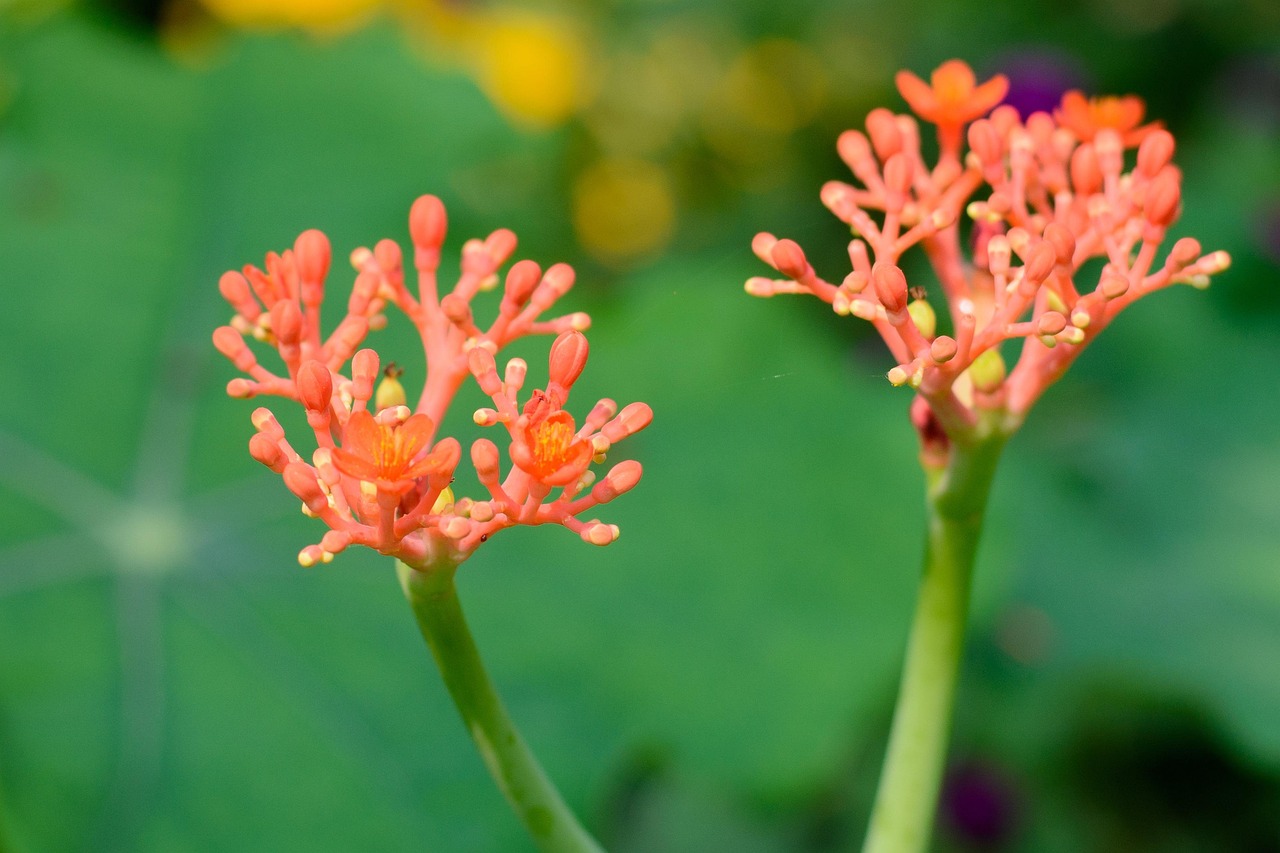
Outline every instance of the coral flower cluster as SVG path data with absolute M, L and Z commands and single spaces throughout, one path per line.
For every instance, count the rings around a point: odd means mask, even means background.
M 587 361 L 589 317 L 581 313 L 542 317 L 574 284 L 573 269 L 560 263 L 543 271 L 534 261 L 518 261 L 507 272 L 495 320 L 485 329 L 477 325 L 472 303 L 478 293 L 498 287 L 499 271 L 516 249 L 516 236 L 505 229 L 463 245 L 460 275 L 450 292 L 441 294 L 438 272 L 447 223 L 444 205 L 431 195 L 414 202 L 409 221 L 417 280 L 416 295 L 407 288 L 400 245 L 388 239 L 350 255 L 357 276 L 344 315 L 327 337 L 322 334 L 321 311 L 332 252 L 326 236 L 313 229 L 300 235 L 291 250 L 268 254 L 264 270 L 253 266 L 223 274 L 219 289 L 235 311 L 231 323 L 214 331 L 214 344 L 245 376 L 230 380 L 227 392 L 233 397 L 282 396 L 302 404 L 316 447 L 306 458 L 295 449 L 275 415 L 265 407 L 253 412 L 252 456 L 282 476 L 285 484 L 330 530 L 298 555 L 304 567 L 327 561 L 353 544 L 368 546 L 417 568 L 459 563 L 498 530 L 518 524 L 560 524 L 598 546 L 616 540 L 618 527 L 580 516 L 636 486 L 642 473 L 638 461 L 621 461 L 597 481 L 590 465 L 603 462 L 615 443 L 650 424 L 652 411 L 639 402 L 621 409 L 610 399 L 599 400 L 579 425 L 564 406 Z M 506 474 L 497 444 L 485 437 L 474 441 L 470 455 L 486 496 L 455 498 L 451 485 L 463 451 L 457 438 L 438 436 L 438 428 L 457 390 L 471 376 L 495 404 L 474 414 L 478 425 L 504 427 L 510 439 Z M 385 325 L 388 304 L 401 310 L 419 331 L 427 365 L 424 389 L 412 410 L 392 367 L 383 372 L 377 352 L 361 346 L 370 331 Z M 547 385 L 518 404 L 529 367 L 521 358 L 510 359 L 499 376 L 495 355 L 512 340 L 534 334 L 554 334 Z M 276 350 L 283 368 L 273 371 L 258 362 L 250 338 Z
M 897 76 L 898 89 L 916 116 L 937 126 L 938 156 L 932 167 L 925 162 L 917 118 L 877 108 L 866 117 L 866 132 L 850 130 L 839 136 L 838 153 L 861 185 L 831 181 L 821 191 L 822 202 L 853 231 L 848 250 L 852 271 L 836 284 L 820 278 L 797 243 L 762 232 L 752 241 L 755 254 L 784 278 L 753 277 L 745 286 L 750 294 L 810 293 L 828 302 L 837 313 L 871 321 L 897 362 L 887 375 L 891 382 L 917 390 L 912 416 L 927 450 L 973 435 L 985 412 L 998 416 L 1005 431 L 1016 428 L 1029 408 L 1116 315 L 1139 298 L 1176 282 L 1202 287 L 1230 263 L 1225 252 L 1204 253 L 1196 240 L 1185 236 L 1162 251 L 1167 232 L 1181 211 L 1181 172 L 1172 162 L 1174 138 L 1156 124 L 1141 125 L 1144 107 L 1137 97 L 1090 99 L 1070 91 L 1052 116 L 1041 111 L 1022 118 L 1012 106 L 998 106 L 1008 87 L 1002 75 L 978 85 L 968 65 L 954 59 L 935 70 L 929 84 L 905 70 Z M 941 292 L 910 284 L 899 264 L 903 254 L 916 245 L 924 250 Z M 950 325 L 944 328 L 934 307 L 945 304 Z M 1011 369 L 1004 360 L 1018 345 L 1021 352 Z

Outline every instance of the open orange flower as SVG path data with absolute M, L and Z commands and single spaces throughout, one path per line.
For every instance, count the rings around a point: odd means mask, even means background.
M 895 82 L 901 95 L 914 112 L 923 119 L 937 125 L 944 144 L 959 143 L 961 129 L 967 124 L 983 116 L 1003 100 L 1008 90 L 1008 79 L 1000 73 L 978 86 L 972 69 L 962 60 L 954 59 L 945 62 L 932 72 L 929 85 L 910 71 L 903 70 L 896 73 Z
M 1092 141 L 1097 132 L 1104 129 L 1111 129 L 1120 134 L 1123 144 L 1127 147 L 1136 147 L 1150 131 L 1161 127 L 1160 121 L 1139 126 L 1145 114 L 1145 102 L 1135 95 L 1086 98 L 1078 89 L 1064 93 L 1060 106 L 1053 112 L 1060 125 L 1067 128 L 1082 142 Z
M 513 441 L 510 448 L 510 456 L 515 465 L 539 481 L 550 486 L 562 486 L 573 482 L 590 466 L 594 451 L 590 442 L 577 436 L 575 421 L 569 413 L 560 409 L 550 410 L 549 401 L 536 395 L 524 413 L 516 422 L 512 431 Z
M 337 469 L 348 476 L 374 483 L 379 491 L 402 495 L 415 487 L 415 481 L 440 469 L 447 454 L 442 446 L 432 453 L 425 453 L 434 431 L 434 424 L 426 414 L 414 414 L 402 423 L 389 425 L 378 421 L 368 411 L 360 410 L 352 414 L 343 432 L 342 446 L 332 449 L 332 460 Z

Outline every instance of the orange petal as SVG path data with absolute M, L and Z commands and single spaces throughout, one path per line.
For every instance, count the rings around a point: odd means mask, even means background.
M 945 90 L 963 92 L 967 92 L 973 89 L 976 81 L 973 71 L 967 63 L 959 59 L 952 59 L 943 63 L 931 73 L 931 79 L 934 89 L 940 92 Z
M 415 484 L 414 480 L 406 478 L 389 479 L 383 478 L 378 478 L 373 480 L 378 491 L 385 494 L 402 496 L 414 488 Z
M 1077 138 L 1083 141 L 1091 140 L 1096 130 L 1092 118 L 1088 102 L 1080 91 L 1072 90 L 1064 93 L 1060 106 L 1055 111 L 1055 117 L 1060 125 L 1072 132 Z
M 938 113 L 939 105 L 933 89 L 920 78 L 911 72 L 903 69 L 895 75 L 895 83 L 900 93 L 911 109 L 921 117 L 928 121 L 934 121 Z
M 590 464 L 593 454 L 592 446 L 589 442 L 579 439 L 571 445 L 565 461 L 557 468 L 539 477 L 546 484 L 556 486 L 567 485 L 583 473 Z
M 414 459 L 422 450 L 428 446 L 434 432 L 434 425 L 429 416 L 420 413 L 412 415 L 404 422 L 397 427 L 397 440 L 399 460 L 406 462 Z
M 1073 89 L 1066 92 L 1062 95 L 1060 104 L 1056 111 L 1060 114 L 1069 115 L 1078 117 L 1088 112 L 1088 102 L 1081 91 Z
M 340 472 L 356 479 L 374 481 L 382 474 L 381 469 L 369 459 L 341 448 L 334 448 L 331 452 L 333 462 Z
M 975 119 L 986 114 L 1004 99 L 1008 90 L 1008 79 L 1002 74 L 998 74 L 989 80 L 978 86 L 971 96 L 969 102 L 969 120 Z
M 1122 135 L 1123 144 L 1127 147 L 1137 147 L 1151 132 L 1164 127 L 1163 121 L 1155 121 L 1128 131 Z
M 931 81 L 936 99 L 940 104 L 954 106 L 967 101 L 974 89 L 975 77 L 970 67 L 963 60 L 954 59 L 945 62 L 932 72 Z
M 406 477 L 415 479 L 437 473 L 441 471 L 450 470 L 455 467 L 460 457 L 460 446 L 456 439 L 448 437 L 441 440 L 430 453 L 412 463 L 405 471 Z
M 1115 123 L 1112 127 L 1122 132 L 1130 130 L 1138 126 L 1145 113 L 1145 104 L 1142 99 L 1133 95 L 1117 98 L 1115 117 Z
M 560 409 L 548 415 L 545 419 L 545 423 L 556 425 L 571 432 L 576 431 L 576 422 L 572 415 L 567 411 Z
M 358 410 L 351 415 L 343 431 L 342 447 L 351 454 L 356 454 L 372 461 L 382 441 L 382 428 L 367 410 Z

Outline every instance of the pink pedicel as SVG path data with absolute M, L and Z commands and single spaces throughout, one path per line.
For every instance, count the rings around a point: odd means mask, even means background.
M 351 545 L 366 545 L 420 569 L 443 563 L 457 565 L 497 531 L 519 524 L 560 524 L 591 544 L 606 545 L 618 538 L 617 526 L 579 516 L 636 486 L 643 470 L 637 461 L 619 462 L 599 481 L 590 466 L 604 462 L 613 444 L 650 424 L 653 411 L 641 402 L 619 409 L 612 400 L 600 400 L 579 426 L 565 407 L 570 389 L 587 365 L 589 316 L 582 313 L 542 317 L 574 284 L 573 269 L 561 263 L 544 271 L 528 259 L 510 266 L 495 320 L 485 329 L 477 325 L 472 304 L 477 293 L 498 287 L 500 270 L 516 249 L 516 236 L 506 229 L 464 244 L 458 282 L 442 296 L 437 274 L 447 227 L 446 209 L 437 197 L 423 196 L 414 203 L 409 218 L 417 277 L 416 293 L 406 286 L 401 249 L 389 239 L 351 253 L 356 279 L 343 316 L 326 338 L 321 331 L 321 311 L 331 259 L 330 241 L 317 229 L 302 233 L 291 250 L 268 254 L 264 270 L 251 266 L 222 275 L 220 290 L 235 312 L 230 324 L 214 331 L 213 343 L 245 376 L 230 380 L 227 392 L 234 397 L 279 396 L 301 403 L 316 446 L 308 459 L 294 449 L 275 415 L 266 407 L 254 411 L 250 455 L 280 475 L 308 513 L 332 529 L 298 555 L 304 567 L 327 561 Z M 487 498 L 455 498 L 450 487 L 463 452 L 456 438 L 438 436 L 437 429 L 458 388 L 472 376 L 496 406 L 476 413 L 477 424 L 505 427 L 510 438 L 506 476 L 497 444 L 485 437 L 474 441 L 470 455 Z M 390 366 L 380 392 L 381 359 L 375 350 L 362 346 L 370 331 L 383 327 L 390 304 L 405 314 L 419 331 L 427 363 L 426 382 L 411 410 Z M 522 359 L 511 359 L 499 377 L 494 354 L 519 337 L 556 334 L 550 353 L 547 388 L 533 391 L 522 408 L 516 403 L 529 369 Z M 250 339 L 275 349 L 283 366 L 273 370 L 259 363 Z
M 919 117 L 936 125 L 940 157 L 932 168 L 923 160 L 918 119 L 879 108 L 867 116 L 866 131 L 846 130 L 836 148 L 859 183 L 830 182 L 821 189 L 822 202 L 854 232 L 849 252 L 852 271 L 837 283 L 820 278 L 797 243 L 762 232 L 751 243 L 755 254 L 784 278 L 754 277 L 745 284 L 748 293 L 761 297 L 806 292 L 828 302 L 837 313 L 870 320 L 884 340 L 897 364 L 887 373 L 891 383 L 915 388 L 924 407 L 912 412 L 926 449 L 946 449 L 938 440 L 969 435 L 982 411 L 1005 413 L 1012 427 L 1114 317 L 1139 298 L 1177 282 L 1205 288 L 1210 276 L 1228 268 L 1226 252 L 1202 253 L 1199 242 L 1183 237 L 1161 255 L 1166 233 L 1181 212 L 1181 171 L 1172 164 L 1174 138 L 1157 124 L 1141 125 L 1145 105 L 1136 97 L 1089 99 L 1070 91 L 1054 114 L 1034 113 L 1023 120 L 1012 106 L 997 106 L 1007 87 L 1002 76 L 978 85 L 966 64 L 953 59 L 934 72 L 931 86 L 907 71 L 898 75 L 899 91 Z M 920 245 L 941 288 L 930 293 L 908 281 L 898 265 L 904 252 Z M 1021 355 L 1008 370 L 1000 353 L 1002 343 L 1021 338 Z M 951 317 L 948 334 L 939 334 L 933 306 L 945 305 Z

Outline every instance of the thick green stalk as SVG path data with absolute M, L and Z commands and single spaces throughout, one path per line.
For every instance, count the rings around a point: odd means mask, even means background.
M 580 825 L 519 734 L 487 674 L 464 617 L 454 584 L 455 566 L 443 565 L 419 572 L 398 561 L 397 568 L 401 585 L 457 708 L 493 778 L 540 849 L 546 853 L 602 853 L 602 848 Z
M 1006 435 L 994 431 L 969 444 L 952 443 L 946 467 L 927 470 L 927 530 L 923 572 L 887 752 L 863 853 L 921 853 L 926 849 L 932 829 L 947 750 L 953 703 L 964 639 L 973 566 L 988 495 Z

